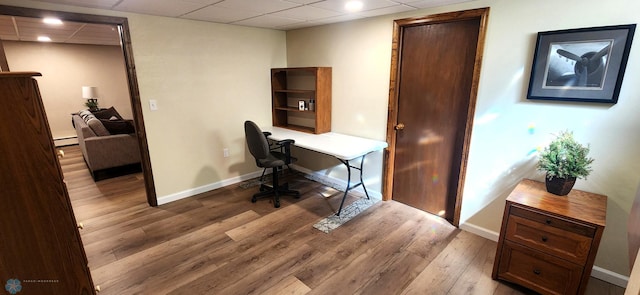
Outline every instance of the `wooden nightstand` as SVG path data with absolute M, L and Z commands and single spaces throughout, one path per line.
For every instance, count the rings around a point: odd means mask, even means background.
M 492 277 L 515 283 L 543 294 L 583 294 L 585 290 L 605 225 L 607 197 L 574 189 L 566 196 L 559 196 L 546 192 L 545 183 L 524 179 L 516 187 L 506 200 L 505 210 L 496 254 Z

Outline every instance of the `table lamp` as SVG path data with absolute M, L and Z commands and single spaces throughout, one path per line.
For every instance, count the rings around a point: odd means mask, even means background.
M 90 111 L 94 111 L 98 110 L 97 93 L 97 87 L 89 86 L 83 86 L 82 89 L 82 97 L 87 100 L 85 104 L 90 110 Z

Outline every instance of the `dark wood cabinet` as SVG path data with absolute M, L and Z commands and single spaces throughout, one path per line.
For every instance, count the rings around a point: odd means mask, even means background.
M 304 67 L 302 68 L 277 68 L 271 69 L 272 94 L 272 120 L 273 126 L 286 128 L 294 130 L 318 134 L 331 131 L 331 119 L 332 69 L 329 67 Z M 301 100 L 308 109 L 300 110 L 298 104 Z
M 606 207 L 607 197 L 574 189 L 566 196 L 558 196 L 547 192 L 544 183 L 523 179 L 507 198 L 493 271 L 493 278 L 513 282 L 543 294 L 583 294 L 589 279 L 606 220 Z
M 85 252 L 82 244 L 59 162 L 56 153 L 37 83 L 33 76 L 41 76 L 37 72 L 19 73 L 4 72 L 0 74 L 0 166 L 2 170 L 0 177 L 0 279 L 3 285 L 11 279 L 18 280 L 21 288 L 20 294 L 95 294 Z M 18 281 L 11 281 L 14 287 Z

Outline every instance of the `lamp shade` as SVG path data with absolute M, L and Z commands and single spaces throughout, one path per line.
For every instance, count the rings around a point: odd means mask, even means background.
M 82 89 L 82 97 L 86 99 L 92 98 L 96 98 L 97 96 L 97 87 L 89 86 L 83 86 Z

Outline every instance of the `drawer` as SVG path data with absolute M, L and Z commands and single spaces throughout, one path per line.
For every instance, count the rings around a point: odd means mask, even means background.
M 522 244 L 523 245 L 570 261 L 577 264 L 584 265 L 587 260 L 591 246 L 592 238 L 588 237 L 569 231 L 520 217 L 521 216 L 512 215 L 508 217 L 507 227 L 505 235 L 505 239 Z
M 542 212 L 533 210 L 516 205 L 511 205 L 510 211 L 509 215 L 514 215 L 553 227 L 588 237 L 593 238 L 597 229 L 594 226 L 556 217 Z
M 498 270 L 498 278 L 513 282 L 533 290 L 542 294 L 575 294 L 579 287 L 583 269 L 581 266 L 553 256 L 546 254 L 505 240 Z

